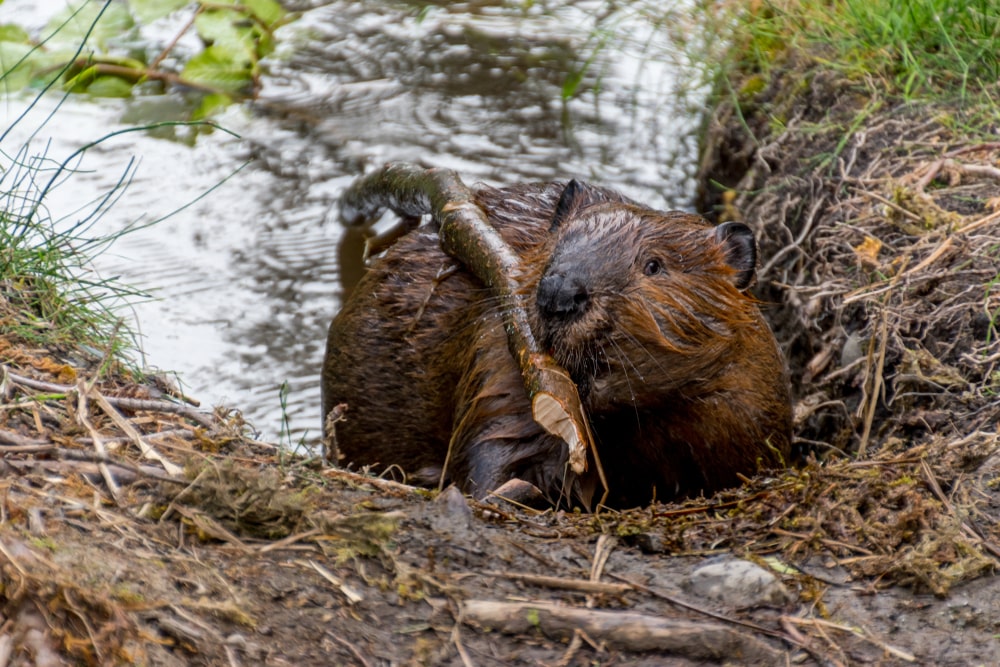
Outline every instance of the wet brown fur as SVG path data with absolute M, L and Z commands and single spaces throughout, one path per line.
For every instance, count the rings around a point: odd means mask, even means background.
M 737 270 L 727 262 L 726 248 L 713 237 L 713 228 L 696 215 L 651 211 L 607 190 L 586 187 L 554 230 L 551 223 L 564 183 L 477 189 L 477 199 L 498 231 L 524 260 L 518 278 L 535 334 L 578 384 L 610 486 L 610 502 L 620 507 L 738 485 L 739 477 L 786 462 L 790 447 L 790 404 L 787 379 L 777 346 L 753 299 L 735 286 Z M 451 445 L 447 477 L 479 497 L 515 476 L 531 482 L 555 499 L 575 481 L 567 475 L 565 445 L 543 432 L 533 420 L 517 367 L 510 354 L 497 305 L 480 283 L 441 251 L 434 230 L 420 229 L 402 238 L 370 269 L 331 325 L 323 371 L 323 411 L 343 402 L 349 405 L 346 421 L 337 424 L 337 442 L 346 463 L 402 466 L 418 483 L 435 484 Z M 589 306 L 580 318 L 567 322 L 544 315 L 535 301 L 541 277 L 563 266 L 584 274 L 591 289 Z M 644 275 L 651 259 L 665 270 Z

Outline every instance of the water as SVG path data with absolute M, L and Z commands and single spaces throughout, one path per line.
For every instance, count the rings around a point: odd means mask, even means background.
M 185 390 L 206 404 L 237 407 L 264 437 L 276 439 L 286 418 L 294 440 L 314 441 L 319 431 L 319 372 L 327 324 L 339 305 L 340 277 L 336 259 L 341 230 L 336 222 L 337 194 L 357 175 L 388 160 L 405 160 L 456 169 L 468 184 L 480 180 L 496 184 L 575 177 L 614 187 L 655 207 L 688 208 L 694 189 L 696 111 L 681 105 L 676 86 L 690 76 L 661 30 L 654 30 L 637 9 L 608 13 L 600 2 L 514 4 L 498 2 L 445 3 L 422 10 L 416 3 L 367 1 L 302 4 L 303 18 L 279 31 L 280 51 L 270 59 L 261 100 L 227 110 L 217 121 L 240 138 L 219 131 L 194 135 L 186 129 L 122 135 L 86 153 L 77 174 L 59 187 L 47 204 L 53 218 L 72 221 L 82 203 L 113 187 L 132 155 L 139 161 L 129 189 L 96 226 L 104 234 L 156 219 L 187 205 L 166 220 L 121 238 L 95 261 L 98 272 L 155 293 L 155 300 L 134 304 L 145 364 L 176 372 Z M 174 116 L 182 101 L 173 97 L 106 100 L 69 96 L 31 145 L 57 158 L 110 131 Z M 0 22 L 38 23 L 48 3 L 8 0 L 0 6 Z M 62 99 L 52 94 L 3 143 L 8 152 L 15 148 Z M 1 127 L 7 127 L 31 98 L 9 95 L 0 102 Z M 564 103 L 560 95 L 568 76 L 590 62 L 574 97 Z

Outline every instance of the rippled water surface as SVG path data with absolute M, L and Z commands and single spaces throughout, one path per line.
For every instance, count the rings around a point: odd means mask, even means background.
M 164 221 L 121 238 L 95 261 L 99 272 L 155 293 L 156 300 L 135 304 L 146 365 L 177 372 L 186 391 L 206 403 L 236 406 L 265 437 L 277 437 L 285 414 L 294 438 L 315 439 L 319 429 L 319 370 L 328 322 L 337 309 L 339 293 L 337 195 L 357 174 L 391 159 L 455 168 L 468 183 L 481 180 L 497 184 L 576 177 L 615 187 L 656 207 L 686 208 L 693 191 L 695 113 L 677 102 L 676 83 L 687 76 L 661 30 L 654 30 L 638 10 L 607 12 L 604 3 L 443 3 L 422 9 L 418 3 L 365 1 L 304 5 L 301 19 L 279 31 L 280 51 L 270 62 L 260 101 L 228 110 L 218 121 L 240 138 L 216 131 L 192 136 L 184 129 L 122 135 L 87 152 L 75 175 L 60 185 L 47 205 L 54 218 L 72 221 L 80 207 L 114 186 L 133 155 L 138 162 L 130 187 L 96 228 L 105 234 L 177 211 Z M 176 115 L 180 101 L 169 97 L 106 101 L 48 95 L 3 143 L 8 152 L 28 139 L 44 117 L 62 103 L 50 122 L 32 140 L 32 147 L 61 160 L 84 143 L 111 131 Z M 44 3 L 10 0 L 0 5 L 0 21 L 32 22 Z M 0 102 L 2 128 L 19 115 L 31 98 L 7 95 Z M 582 82 L 567 102 L 561 94 L 568 79 L 585 68 Z M 284 408 L 278 390 L 284 382 L 289 386 Z

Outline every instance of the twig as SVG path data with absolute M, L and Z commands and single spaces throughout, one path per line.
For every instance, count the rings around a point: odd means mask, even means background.
M 566 650 L 560 660 L 556 663 L 557 667 L 568 667 L 572 663 L 573 659 L 579 651 L 583 644 L 583 632 L 578 629 L 573 635 Z
M 903 266 L 894 276 L 861 288 L 844 296 L 842 300 L 842 305 L 846 305 L 863 298 L 874 296 L 891 288 L 892 284 L 902 278 L 908 278 L 924 270 L 941 258 L 953 244 L 955 238 L 977 230 L 1000 219 L 1000 211 L 996 211 L 955 230 L 941 241 L 933 252 L 914 267 L 907 269 Z M 922 247 L 920 242 L 909 251 L 903 261 L 908 262 L 910 257 L 917 248 Z
M 877 201 L 895 210 L 906 217 L 917 222 L 923 222 L 920 216 L 897 204 L 875 193 L 868 190 L 857 190 L 861 194 Z
M 755 664 L 776 664 L 779 652 L 759 640 L 716 623 L 698 623 L 629 611 L 580 609 L 546 602 L 502 602 L 483 600 L 467 600 L 460 604 L 459 622 L 512 634 L 541 630 L 543 634 L 557 640 L 570 640 L 577 630 L 581 630 L 595 640 L 617 649 L 635 651 L 661 651 L 698 659 L 720 659 L 738 655 L 745 661 Z
M 89 643 L 94 652 L 95 662 L 98 664 L 107 664 L 106 657 L 101 649 L 99 640 L 89 619 L 88 614 L 83 611 L 73 598 L 73 590 L 68 587 L 63 589 L 62 596 L 66 603 L 67 608 L 78 618 L 85 629 L 89 639 Z
M 924 193 L 926 188 L 934 179 L 937 176 L 945 162 L 945 159 L 939 159 L 930 164 L 923 176 L 919 179 L 915 185 L 916 190 L 921 193 Z
M 45 441 L 28 438 L 13 431 L 4 430 L 0 430 L 0 447 L 5 452 L 20 451 L 34 451 L 30 448 L 47 447 L 51 445 Z
M 383 491 L 402 492 L 409 494 L 427 495 L 429 491 L 425 489 L 390 480 L 374 477 L 369 474 L 355 472 L 337 468 L 329 468 L 324 470 L 320 473 L 325 477 L 344 480 L 356 484 L 366 484 Z
M 1000 180 L 1000 170 L 990 165 L 974 164 L 964 164 L 952 159 L 946 159 L 943 166 L 947 169 L 950 168 L 968 175 L 977 176 L 983 176 L 997 180 Z
M 1000 150 L 1000 142 L 986 142 L 978 144 L 971 144 L 962 146 L 946 153 L 946 157 L 955 157 L 962 154 L 984 150 L 992 151 L 995 150 Z
M 273 550 L 284 548 L 301 541 L 322 533 L 322 529 L 314 528 L 299 534 L 295 534 L 263 546 L 257 552 L 263 554 Z
M 246 554 L 252 549 L 236 535 L 224 527 L 221 523 L 202 511 L 176 503 L 171 503 L 172 508 L 193 523 L 195 527 L 203 533 L 237 547 Z
M 863 547 L 827 538 L 819 538 L 819 542 L 824 545 L 830 547 L 836 547 L 868 556 L 872 556 L 873 552 Z M 770 530 L 776 535 L 793 538 L 803 542 L 808 542 L 815 538 L 815 536 L 785 530 L 780 528 L 775 527 Z
M 139 399 L 109 395 L 105 397 L 111 404 L 123 409 L 138 411 L 159 411 L 179 414 L 206 427 L 213 427 L 216 422 L 212 415 L 195 410 L 187 406 L 171 402 L 152 399 Z M 11 381 L 20 385 L 41 391 L 64 394 L 69 394 L 78 390 L 74 386 L 58 384 L 37 380 L 10 372 L 7 367 L 3 366 Z
M 598 582 L 606 565 L 607 561 L 617 544 L 616 538 L 606 534 L 601 534 L 598 539 L 595 549 L 595 554 L 592 563 L 590 575 L 591 582 Z
M 3 540 L 0 540 L 0 551 L 14 567 L 22 577 L 26 577 L 29 575 L 7 547 Z
M 780 618 L 780 622 L 784 630 L 790 638 L 791 637 L 799 647 L 808 647 L 809 641 L 793 624 L 788 621 L 788 616 L 784 615 Z
M 150 444 L 153 441 L 174 437 L 184 440 L 194 439 L 193 427 L 188 426 L 184 428 L 171 429 L 144 434 L 140 434 L 143 440 Z M 133 441 L 132 437 L 129 436 L 105 437 L 104 442 L 106 446 L 115 446 Z M 87 437 L 79 437 L 74 440 L 82 444 L 91 445 L 91 439 Z M 175 445 L 160 443 L 166 445 L 168 448 Z
M 98 455 L 102 457 L 107 457 L 107 452 L 104 446 L 100 435 L 91 423 L 88 416 L 89 410 L 87 402 L 87 397 L 89 392 L 86 382 L 80 379 L 77 391 L 78 402 L 77 411 L 77 418 L 80 422 L 90 433 L 93 440 L 93 446 Z M 121 507 L 120 489 L 107 464 L 102 462 L 97 464 L 99 470 L 116 504 Z
M 363 667 L 371 667 L 371 665 L 352 643 L 346 641 L 329 631 L 325 634 L 332 640 L 349 650 L 352 655 L 359 663 Z
M 607 563 L 609 557 L 617 544 L 617 539 L 605 533 L 602 533 L 599 537 L 595 547 L 595 551 L 591 566 L 590 577 L 590 582 L 595 583 L 599 583 Z M 596 600 L 594 596 L 588 596 L 587 607 L 592 609 L 596 604 Z
M 775 265 L 789 252 L 795 249 L 798 249 L 808 236 L 817 217 L 818 211 L 825 202 L 825 197 L 819 197 L 810 208 L 807 218 L 799 234 L 791 244 L 785 246 L 778 251 L 758 273 L 759 276 L 766 276 Z
M 748 503 L 771 495 L 776 492 L 793 488 L 795 483 L 789 482 L 772 486 L 748 496 L 733 500 L 701 504 L 697 506 L 653 512 L 653 516 L 657 518 L 668 518 L 685 516 L 693 514 L 717 512 L 723 510 L 742 506 Z
M 169 54 L 175 47 L 181 38 L 188 32 L 205 8 L 200 2 L 195 11 L 187 22 L 175 35 L 171 41 L 165 47 L 150 63 L 147 69 L 152 70 L 157 70 L 160 64 Z
M 635 590 L 635 587 L 630 584 L 616 584 L 590 580 L 565 578 L 553 576 L 535 574 L 492 571 L 484 571 L 482 575 L 499 577 L 545 587 L 566 590 L 573 590 L 590 593 L 596 593 L 620 595 Z
M 91 395 L 102 409 L 115 423 L 139 448 L 145 458 L 156 461 L 162 465 L 169 475 L 179 475 L 183 473 L 183 468 L 166 459 L 150 445 L 146 442 L 132 424 L 127 421 L 109 402 L 102 394 L 91 388 Z
M 311 560 L 307 561 L 296 561 L 298 564 L 310 567 L 333 585 L 338 588 L 352 605 L 363 600 L 363 596 L 326 568 Z
M 1000 548 L 994 545 L 975 527 L 958 515 L 953 504 L 943 491 L 933 471 L 925 458 L 920 458 L 920 467 L 926 483 L 934 495 L 954 518 L 959 521 L 965 533 L 980 543 L 983 548 L 996 558 L 1000 558 Z
M 874 364 L 869 363 L 871 378 L 870 392 L 866 397 L 868 402 L 866 406 L 863 400 L 861 405 L 865 408 L 863 432 L 857 453 L 858 458 L 864 457 L 869 439 L 875 411 L 885 382 L 883 377 L 888 335 L 888 314 L 884 308 L 881 313 L 881 323 L 879 337 L 877 359 Z M 873 339 L 869 351 L 869 360 L 872 360 L 875 346 L 875 339 Z
M 805 626 L 812 625 L 818 629 L 822 627 L 838 630 L 849 633 L 880 648 L 894 656 L 907 662 L 916 662 L 916 657 L 910 653 L 894 647 L 870 636 L 861 630 L 821 619 L 813 618 L 806 619 L 789 616 L 782 616 L 782 620 L 794 624 Z
M 952 245 L 954 241 L 954 236 L 948 236 L 934 251 L 915 266 L 899 274 L 900 279 L 917 273 L 925 269 L 938 260 Z
M 95 451 L 79 450 L 63 448 L 50 444 L 43 449 L 27 450 L 20 448 L 2 448 L 3 453 L 14 451 L 28 453 L 48 453 L 54 455 L 58 462 L 78 463 L 88 463 L 94 465 L 104 464 L 122 471 L 117 473 L 116 480 L 120 477 L 122 472 L 127 472 L 139 477 L 151 478 L 160 481 L 176 484 L 188 484 L 186 479 L 164 475 L 160 470 L 152 467 L 139 466 L 129 461 L 116 459 L 108 454 L 101 455 Z M 7 464 L 16 466 L 27 465 L 29 462 L 8 460 Z M 53 461 L 32 461 L 29 465 L 40 465 L 44 466 Z
M 628 583 L 637 590 L 664 600 L 678 607 L 692 611 L 710 618 L 750 629 L 765 635 L 781 639 L 793 645 L 799 644 L 783 633 L 750 622 L 725 616 L 685 601 L 677 597 L 619 575 L 611 574 L 613 578 Z
M 460 622 L 456 622 L 452 629 L 451 638 L 462 661 L 464 667 L 474 667 L 474 664 L 460 640 Z
M 1000 209 L 960 228 L 955 231 L 956 234 L 965 234 L 978 229 L 1000 219 Z
M 97 73 L 120 77 L 134 83 L 145 79 L 160 81 L 167 84 L 194 89 L 205 92 L 225 95 L 237 98 L 246 98 L 246 95 L 186 79 L 174 73 L 162 70 L 156 70 L 148 68 L 137 68 L 101 62 L 92 62 L 85 59 L 81 59 L 74 63 L 78 68 L 92 70 Z

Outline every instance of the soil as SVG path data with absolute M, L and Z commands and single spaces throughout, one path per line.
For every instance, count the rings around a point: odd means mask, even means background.
M 569 513 L 474 502 L 452 491 L 436 493 L 325 466 L 321 456 L 307 458 L 255 440 L 237 411 L 199 412 L 159 381 L 139 378 L 82 350 L 36 347 L 10 333 L 18 313 L 0 293 L 0 466 L 0 665 L 123 664 L 172 665 L 407 665 L 994 664 L 1000 662 L 1000 506 L 998 290 L 1000 145 L 983 139 L 998 129 L 960 107 L 892 105 L 861 83 L 814 76 L 804 63 L 746 101 L 743 117 L 722 105 L 707 133 L 702 176 L 727 188 L 705 190 L 704 205 L 753 225 L 763 242 L 759 293 L 793 368 L 799 462 L 714 497 L 620 512 Z M 728 556 L 750 561 L 778 575 L 786 593 L 747 604 L 697 593 L 690 583 L 695 568 Z

